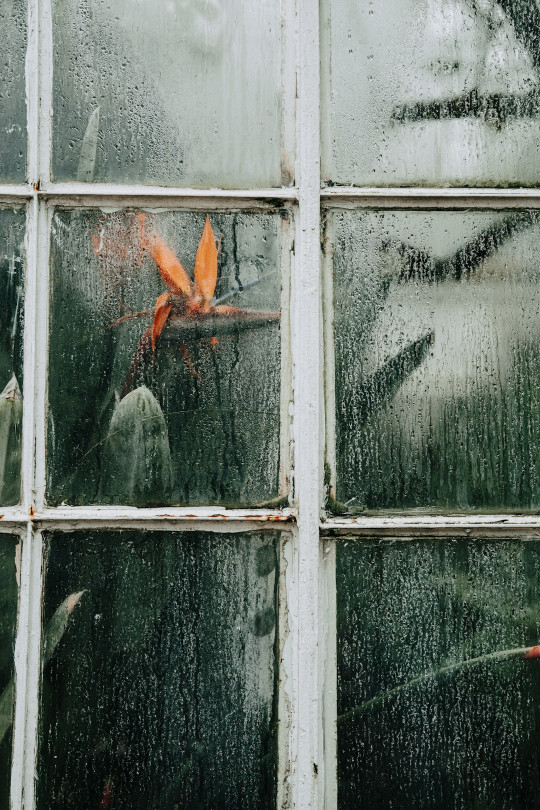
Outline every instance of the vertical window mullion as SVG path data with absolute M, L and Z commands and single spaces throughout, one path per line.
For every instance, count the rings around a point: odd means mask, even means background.
M 52 16 L 51 0 L 32 0 L 38 3 L 39 9 L 39 75 L 37 84 L 39 88 L 39 126 L 38 149 L 39 173 L 38 178 L 41 185 L 49 183 L 51 178 L 50 172 L 52 149 L 52 113 L 53 47 Z
M 39 206 L 36 296 L 38 304 L 35 314 L 36 318 L 35 399 L 35 413 L 34 417 L 35 431 L 34 507 L 40 511 L 45 505 L 46 402 L 47 390 L 48 341 L 49 295 L 49 234 L 51 215 L 45 199 L 39 199 Z M 37 0 L 39 7 L 39 75 L 37 84 L 39 88 L 39 111 L 38 150 L 39 171 L 38 184 L 43 185 L 49 183 L 52 148 L 52 78 L 53 72 L 52 17 L 51 0 Z
M 290 493 L 292 456 L 291 449 L 291 419 L 290 412 L 292 375 L 291 370 L 291 302 L 290 298 L 291 286 L 291 269 L 293 261 L 293 252 L 295 221 L 297 212 L 295 207 L 292 218 L 282 220 L 281 233 L 280 267 L 281 277 L 281 352 L 280 373 L 281 377 L 280 390 L 280 468 L 279 489 L 281 497 Z
M 35 344 L 32 361 L 33 381 L 33 456 L 30 460 L 33 465 L 32 489 L 30 495 L 29 518 L 33 510 L 43 509 L 45 499 L 45 460 L 46 444 L 45 439 L 48 351 L 49 271 L 49 240 L 50 210 L 44 200 L 35 200 L 36 210 L 37 250 L 33 266 L 35 270 L 35 304 L 31 322 Z M 28 630 L 26 698 L 25 747 L 24 755 L 23 810 L 33 810 L 34 804 L 41 667 L 43 572 L 43 547 L 41 531 L 36 531 L 30 519 L 27 534 L 28 552 L 30 559 L 28 566 L 29 587 Z
M 319 33 L 318 3 L 314 0 L 298 0 L 299 32 L 297 127 L 297 179 L 299 186 L 299 214 L 297 222 L 296 255 L 292 283 L 293 320 L 295 492 L 298 509 L 297 550 L 298 569 L 297 588 L 292 609 L 297 615 L 297 633 L 298 666 L 296 675 L 293 726 L 296 738 L 296 765 L 294 806 L 301 810 L 322 806 L 324 779 L 321 710 L 321 678 L 319 654 L 320 628 L 319 578 L 321 553 L 318 535 L 322 473 L 322 432 L 320 234 Z
M 37 724 L 40 669 L 42 573 L 42 551 L 41 536 L 32 525 L 32 512 L 43 503 L 36 496 L 36 487 L 43 494 L 34 450 L 44 447 L 46 374 L 46 342 L 48 295 L 47 275 L 48 252 L 47 216 L 44 201 L 39 199 L 38 191 L 41 183 L 49 177 L 50 125 L 50 78 L 52 74 L 52 53 L 47 22 L 50 18 L 50 0 L 28 0 L 28 47 L 26 60 L 27 120 L 28 133 L 27 176 L 33 191 L 27 209 L 25 280 L 24 371 L 22 490 L 22 511 L 27 517 L 27 526 L 24 534 L 21 560 L 18 629 L 15 652 L 15 688 L 16 700 L 14 720 L 13 757 L 11 785 L 11 805 L 14 810 L 32 810 L 34 802 L 35 759 L 37 744 Z
M 35 728 L 31 720 L 37 709 L 37 689 L 32 689 L 32 683 L 35 678 L 35 669 L 39 661 L 39 648 L 36 656 L 34 649 L 37 641 L 39 647 L 39 607 L 41 602 L 40 587 L 35 593 L 33 573 L 36 563 L 34 556 L 36 540 L 33 535 L 31 512 L 34 501 L 35 391 L 36 346 L 39 342 L 36 326 L 36 314 L 37 310 L 36 291 L 39 248 L 39 202 L 35 191 L 27 207 L 25 273 L 25 293 L 23 409 L 22 478 L 21 506 L 22 512 L 27 518 L 26 532 L 21 534 L 22 546 L 19 591 L 18 629 L 15 650 L 15 701 L 11 795 L 12 810 L 32 806 L 27 789 L 33 780 L 33 755 L 35 743 Z M 32 129 L 29 125 L 29 153 L 36 152 Z M 38 625 L 33 620 L 37 605 L 38 611 Z M 42 562 L 38 559 L 38 580 Z M 33 42 L 29 37 L 29 48 Z
M 294 163 L 296 145 L 296 40 L 297 25 L 296 20 L 296 4 L 287 0 L 281 0 L 281 47 L 282 51 L 281 68 L 282 103 L 281 137 L 282 153 L 282 175 L 281 179 L 283 187 L 291 186 L 295 182 Z
M 27 608 L 24 612 L 20 608 L 19 619 L 19 630 L 27 640 L 26 648 L 25 675 L 23 683 L 25 690 L 23 705 L 25 714 L 22 765 L 22 794 L 20 806 L 13 802 L 13 808 L 20 807 L 24 810 L 33 810 L 35 781 L 37 744 L 40 676 L 41 668 L 41 609 L 43 585 L 42 580 L 42 535 L 29 527 L 26 534 L 25 542 L 26 548 L 23 552 L 24 561 L 21 567 L 21 582 L 24 586 Z M 20 701 L 22 696 L 17 689 L 16 694 Z M 14 763 L 17 751 L 14 748 Z
M 324 391 L 325 413 L 325 498 L 335 498 L 336 484 L 336 407 L 335 384 L 334 316 L 333 285 L 333 263 L 334 241 L 333 212 L 325 209 L 322 214 L 322 236 L 323 252 L 322 263 L 323 312 L 324 360 Z
M 40 52 L 38 34 L 39 6 L 40 0 L 28 0 L 28 35 L 26 61 L 25 67 L 26 71 L 25 80 L 26 88 L 28 140 L 27 149 L 27 181 L 33 185 L 39 180 L 39 170 L 38 166 L 39 156 L 39 109 L 40 105 L 39 90 L 39 58 Z
M 10 800 L 12 810 L 19 810 L 22 806 L 23 785 L 25 780 L 25 747 L 26 694 L 28 663 L 28 619 L 30 604 L 30 597 L 29 588 L 31 559 L 30 555 L 31 547 L 31 529 L 21 530 L 19 541 L 22 545 L 22 549 L 19 582 L 19 604 L 17 622 L 17 634 L 14 653 L 15 681 L 15 702 L 12 757 Z
M 37 307 L 35 313 L 35 333 L 36 337 L 34 393 L 34 423 L 35 437 L 34 446 L 35 454 L 34 463 L 33 506 L 38 511 L 42 510 L 45 504 L 46 458 L 46 413 L 48 350 L 49 283 L 49 231 L 52 211 L 46 204 L 44 200 L 40 200 L 38 223 L 38 244 L 36 292 Z
M 328 541 L 321 538 L 323 557 L 321 569 L 321 613 L 323 620 L 321 651 L 323 673 L 322 678 L 322 688 L 321 707 L 324 741 L 324 798 L 322 804 L 325 810 L 336 810 L 337 806 L 337 604 L 336 581 L 336 545 L 334 541 Z
M 337 708 L 336 603 L 336 548 L 333 542 L 327 542 L 321 536 L 322 554 L 321 576 L 321 613 L 323 625 L 321 629 L 322 687 L 321 705 L 324 745 L 324 794 L 323 807 L 327 810 L 337 810 Z M 324 438 L 324 490 L 325 506 L 330 507 L 336 496 L 336 405 L 334 335 L 333 260 L 334 232 L 332 211 L 321 209 L 322 263 L 321 282 L 322 286 L 324 359 L 324 372 L 323 376 L 325 417 Z

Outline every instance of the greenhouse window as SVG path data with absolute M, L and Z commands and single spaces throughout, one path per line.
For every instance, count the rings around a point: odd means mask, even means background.
M 0 527 L 0 809 L 82 808 L 346 810 L 353 808 L 528 808 L 536 805 L 540 780 L 540 432 L 539 247 L 540 7 L 535 0 L 263 0 L 1 0 L 5 44 L 0 101 Z

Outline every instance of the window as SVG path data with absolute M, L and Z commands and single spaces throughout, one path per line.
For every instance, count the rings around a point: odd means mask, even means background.
M 322 159 L 325 261 L 328 505 L 334 514 L 322 529 L 329 602 L 337 622 L 327 648 L 337 667 L 337 689 L 324 705 L 336 723 L 336 770 L 327 771 L 327 804 L 348 809 L 363 801 L 371 807 L 531 807 L 538 773 L 536 708 L 538 635 L 537 550 L 538 455 L 536 314 L 537 266 L 534 247 L 538 232 L 536 177 L 538 70 L 536 3 L 473 3 L 450 0 L 370 3 L 328 2 L 322 3 Z
M 358 0 L 264 0 L 3 0 L 0 15 L 7 33 L 0 110 L 0 283 L 4 305 L 0 318 L 0 549 L 3 604 L 0 643 L 0 805 L 13 808 L 106 807 L 348 808 L 353 807 L 532 807 L 538 781 L 540 442 L 538 312 L 538 8 L 513 0 Z

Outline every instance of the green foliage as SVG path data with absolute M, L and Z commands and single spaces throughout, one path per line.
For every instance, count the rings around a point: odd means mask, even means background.
M 22 419 L 23 401 L 16 377 L 14 375 L 0 395 L 0 503 L 4 506 L 17 504 L 20 499 L 22 448 Z
M 173 474 L 166 422 L 160 406 L 154 396 L 144 385 L 123 398 L 115 409 L 111 420 L 109 432 L 104 445 L 101 488 L 103 503 L 127 503 L 139 506 L 148 506 L 165 502 L 170 498 L 173 484 Z

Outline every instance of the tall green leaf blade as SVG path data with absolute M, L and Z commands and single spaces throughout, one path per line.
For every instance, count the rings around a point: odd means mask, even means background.
M 14 374 L 0 395 L 0 505 L 13 505 L 19 502 L 20 498 L 21 465 L 22 457 L 22 420 L 23 398 L 16 378 Z
M 93 182 L 94 176 L 99 130 L 100 107 L 97 107 L 90 116 L 82 143 L 77 173 L 77 181 L 82 182 Z

